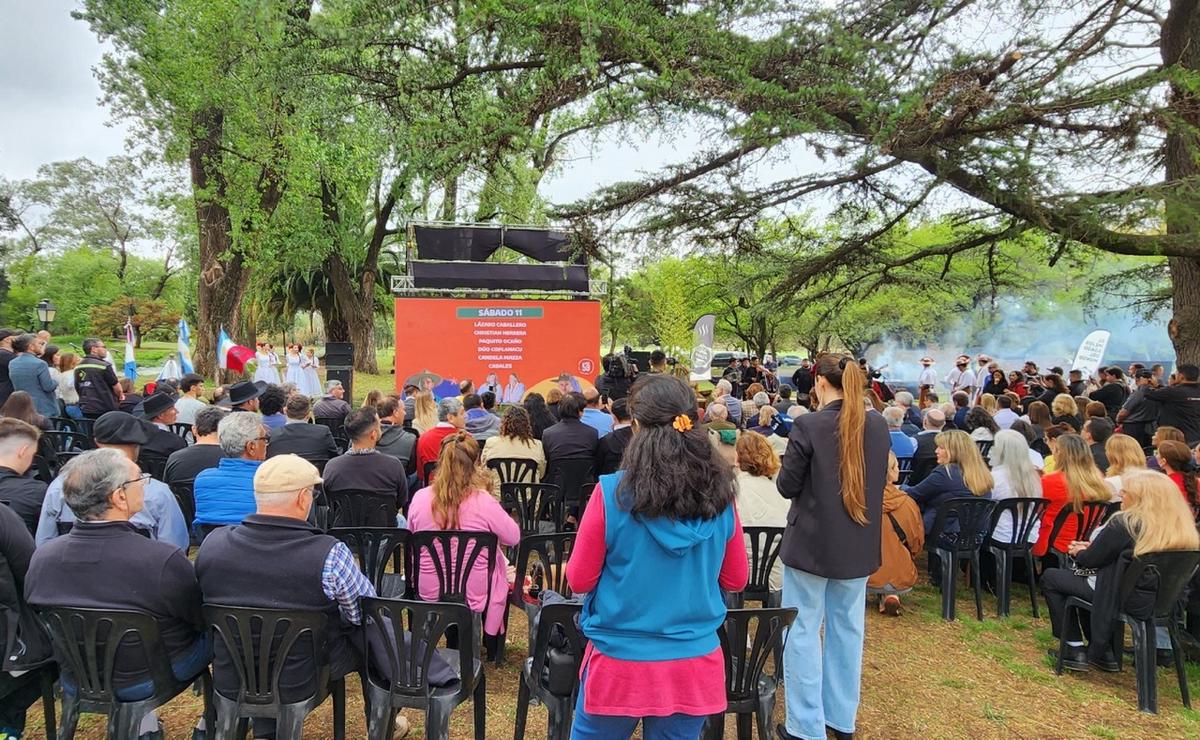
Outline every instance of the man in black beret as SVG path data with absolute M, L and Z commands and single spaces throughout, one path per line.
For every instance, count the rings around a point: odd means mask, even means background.
M 150 435 L 150 439 L 141 447 L 141 454 L 165 459 L 174 452 L 186 447 L 187 443 L 182 437 L 170 430 L 170 425 L 176 422 L 177 416 L 174 399 L 166 392 L 156 392 L 144 400 L 143 405 L 145 418 L 153 424 L 154 428 Z
M 177 502 L 169 487 L 161 481 L 152 478 L 146 481 L 143 508 L 132 516 L 129 521 L 135 528 L 143 530 L 153 539 L 166 542 L 186 551 L 190 543 L 187 525 Z M 130 460 L 136 462 L 141 446 L 147 443 L 155 429 L 153 425 L 124 412 L 111 411 L 98 418 L 93 426 L 93 439 L 98 448 L 112 448 L 120 451 Z M 38 546 L 69 531 L 75 520 L 72 510 L 64 504 L 62 489 L 63 480 L 61 474 L 48 486 L 35 537 Z

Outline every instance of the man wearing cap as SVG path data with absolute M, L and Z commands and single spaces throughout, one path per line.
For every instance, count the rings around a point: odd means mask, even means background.
M 150 537 L 186 550 L 189 543 L 188 529 L 178 504 L 170 489 L 160 481 L 151 478 L 146 481 L 143 504 L 138 511 L 132 512 L 129 521 L 133 526 L 148 532 Z M 93 438 L 97 448 L 114 449 L 122 453 L 131 463 L 136 462 L 141 446 L 149 440 L 154 426 L 125 412 L 111 411 L 97 419 L 93 428 Z M 75 520 L 72 510 L 63 503 L 63 474 L 60 474 L 47 488 L 35 539 L 39 546 L 59 536 L 61 525 L 73 525 Z
M 254 511 L 240 525 L 215 530 L 204 540 L 196 559 L 196 570 L 205 603 L 325 613 L 327 617 L 326 634 L 332 679 L 340 678 L 361 668 L 361 660 L 355 646 L 361 639 L 359 628 L 363 621 L 358 599 L 376 596 L 372 585 L 364 576 L 347 546 L 306 521 L 313 504 L 314 487 L 323 481 L 314 465 L 295 455 L 287 454 L 271 458 L 257 468 L 253 483 Z M 294 702 L 310 695 L 318 672 L 310 653 L 294 650 L 292 659 L 284 668 L 279 680 L 282 702 Z M 215 689 L 228 697 L 236 694 L 239 684 L 238 673 L 220 640 L 214 650 L 213 673 Z M 254 737 L 274 734 L 273 722 L 254 719 Z M 398 724 L 396 735 L 403 736 L 408 723 Z
M 328 418 L 333 418 L 344 421 L 345 416 L 351 412 L 351 405 L 344 400 L 345 390 L 340 380 L 329 380 L 326 384 L 326 395 L 316 403 L 313 409 L 314 416 L 319 419 Z
M 918 382 L 919 391 L 918 398 L 918 406 L 923 409 L 927 405 L 928 399 L 928 394 L 934 391 L 934 387 L 937 382 L 937 375 L 933 368 L 935 362 L 931 356 L 926 356 L 921 359 L 921 364 L 923 368 L 919 375 Z
M 155 392 L 143 401 L 144 417 L 153 424 L 154 429 L 147 443 L 142 446 L 141 453 L 166 459 L 173 453 L 188 446 L 186 441 L 179 435 L 170 430 L 170 425 L 177 421 L 175 402 L 170 395 L 164 392 Z
M 73 370 L 75 388 L 79 396 L 79 406 L 84 418 L 97 419 L 108 412 L 118 410 L 124 395 L 112 366 L 105 358 L 106 350 L 104 343 L 100 339 L 89 338 L 84 340 L 82 347 L 86 357 Z
M 39 546 L 33 554 L 25 582 L 26 601 L 35 606 L 133 610 L 149 614 L 156 621 L 176 678 L 190 681 L 208 667 L 211 651 L 201 610 L 201 594 L 194 570 L 182 549 L 138 535 L 133 525 L 147 498 L 148 479 L 129 458 L 113 448 L 86 452 L 66 465 L 60 477 L 62 494 L 77 520 L 70 534 Z M 149 697 L 153 689 L 141 649 L 133 644 L 118 649 L 114 674 L 118 698 L 128 701 Z M 161 727 L 150 736 L 162 738 Z M 64 685 L 71 686 L 71 678 L 64 675 Z
M 195 373 L 190 373 L 183 376 L 180 382 L 180 396 L 175 403 L 178 423 L 190 424 L 194 425 L 197 413 L 208 406 L 201 398 L 205 389 L 203 377 Z
M 269 433 L 257 414 L 230 414 L 220 421 L 217 432 L 219 444 L 224 455 L 215 467 L 201 471 L 196 477 L 193 486 L 195 505 L 195 524 L 215 526 L 240 523 L 244 518 L 254 512 L 254 476 L 266 456 Z
M 303 394 L 297 393 L 288 398 L 284 411 L 286 417 L 285 424 L 271 432 L 267 454 L 268 458 L 283 454 L 295 454 L 305 459 L 320 465 L 338 455 L 340 451 L 329 427 L 319 424 L 308 423 L 311 406 L 311 400 Z
M 260 381 L 241 381 L 229 387 L 228 394 L 219 404 L 230 407 L 232 412 L 259 412 L 258 398 L 267 389 L 267 383 Z
M 969 368 L 970 361 L 968 355 L 959 355 L 956 359 L 955 368 L 948 373 L 943 381 L 950 389 L 952 395 L 960 391 L 967 393 L 969 398 L 973 391 L 975 380 L 975 375 Z

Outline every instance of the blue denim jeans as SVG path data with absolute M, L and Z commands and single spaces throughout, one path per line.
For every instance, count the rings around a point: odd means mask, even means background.
M 853 733 L 860 695 L 867 578 L 840 580 L 823 578 L 797 569 L 784 567 L 782 606 L 798 608 L 798 613 L 788 635 L 784 655 L 786 706 L 786 728 L 790 734 L 808 740 L 825 740 L 827 726 L 842 732 Z M 824 646 L 820 637 L 824 624 Z
M 211 633 L 206 631 L 197 640 L 188 651 L 174 658 L 171 667 L 175 678 L 181 681 L 196 677 L 212 661 L 212 652 Z M 148 678 L 138 683 L 116 688 L 115 695 L 118 700 L 130 702 L 146 699 L 153 695 L 155 687 L 152 679 Z M 61 683 L 64 691 L 73 696 L 76 692 L 76 687 L 70 676 L 63 674 Z
M 580 682 L 571 735 L 572 740 L 613 740 L 619 738 L 630 738 L 641 720 L 643 727 L 643 739 L 648 740 L 698 740 L 706 717 L 681 714 L 675 714 L 664 717 L 637 717 L 606 715 L 590 715 L 584 711 L 584 689 L 585 673 Z

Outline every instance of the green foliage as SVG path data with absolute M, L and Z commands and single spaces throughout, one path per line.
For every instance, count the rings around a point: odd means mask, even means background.
M 127 321 L 131 322 L 134 328 L 136 340 L 139 347 L 143 338 L 169 339 L 175 333 L 180 317 L 179 312 L 174 312 L 162 301 L 151 299 L 139 301 L 128 297 L 121 297 L 110 304 L 93 307 L 90 312 L 92 333 L 102 337 L 120 335 Z

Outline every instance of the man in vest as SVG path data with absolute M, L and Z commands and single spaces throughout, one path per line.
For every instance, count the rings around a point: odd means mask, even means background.
M 372 585 L 364 576 L 346 545 L 307 522 L 315 486 L 323 482 L 315 466 L 295 454 L 282 454 L 261 463 L 254 476 L 255 513 L 245 518 L 240 525 L 216 529 L 204 540 L 196 560 L 196 570 L 205 603 L 244 607 L 276 608 L 326 613 L 331 678 L 338 678 L 362 668 L 362 660 L 356 648 L 362 617 L 358 598 L 376 595 Z M 279 679 L 283 702 L 299 701 L 313 693 L 316 671 L 310 653 L 298 648 Z M 215 689 L 227 696 L 237 696 L 238 678 L 225 646 L 218 640 L 214 648 L 213 672 Z M 254 737 L 274 736 L 274 722 L 254 719 Z M 395 737 L 402 737 L 407 731 L 407 720 L 397 714 Z
M 112 366 L 105 358 L 107 349 L 100 339 L 89 338 L 84 340 L 83 347 L 85 358 L 73 370 L 74 384 L 80 399 L 79 406 L 85 418 L 96 419 L 107 412 L 118 410 L 120 402 L 124 400 L 124 395 Z

